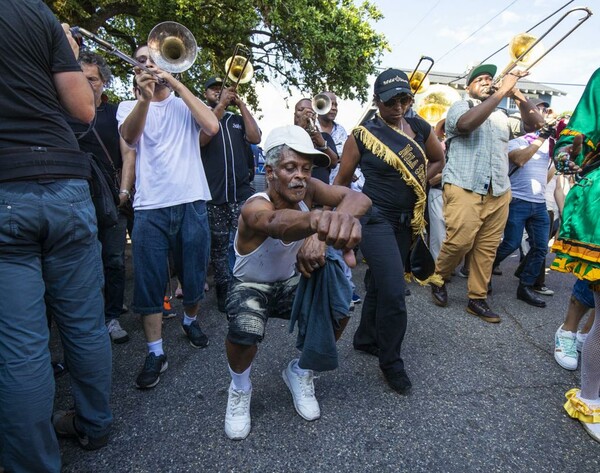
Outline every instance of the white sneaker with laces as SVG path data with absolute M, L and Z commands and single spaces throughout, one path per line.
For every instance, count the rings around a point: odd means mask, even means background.
M 235 440 L 241 440 L 247 437 L 251 429 L 251 417 L 250 413 L 251 391 L 235 390 L 231 384 L 229 390 L 225 421 L 225 432 L 228 438 Z
M 588 335 L 587 333 L 581 333 L 579 330 L 576 335 L 577 340 L 576 343 L 576 348 L 579 353 L 581 353 L 583 346 Z
M 554 291 L 551 289 L 545 286 L 534 286 L 533 290 L 537 293 L 543 295 L 550 296 L 554 295 Z
M 578 363 L 578 354 L 576 348 L 576 335 L 575 333 L 563 330 L 561 324 L 555 335 L 555 343 L 554 356 L 557 363 L 566 370 L 576 370 Z
M 127 342 L 129 339 L 128 333 L 120 326 L 118 319 L 113 319 L 108 322 L 107 327 L 112 342 L 118 344 Z
M 303 418 L 308 421 L 317 420 L 320 416 L 320 408 L 314 393 L 314 385 L 313 381 L 314 377 L 312 370 L 305 370 L 308 372 L 305 375 L 301 376 L 294 372 L 292 366 L 299 360 L 294 358 L 282 372 L 283 379 L 291 393 L 296 411 Z

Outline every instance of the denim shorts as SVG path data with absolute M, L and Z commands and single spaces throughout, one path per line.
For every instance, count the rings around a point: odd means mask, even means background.
M 572 290 L 572 295 L 577 301 L 586 306 L 590 308 L 595 307 L 593 292 L 590 288 L 590 282 L 578 279 L 575 283 Z
M 228 295 L 226 306 L 229 323 L 229 329 L 227 338 L 230 342 L 241 345 L 254 345 L 263 341 L 267 320 L 272 317 L 289 320 L 294 299 L 300 276 L 296 275 L 286 280 L 269 283 L 244 282 L 234 279 Z
M 176 272 L 181 282 L 184 296 L 183 301 L 184 307 L 194 305 L 204 297 L 204 287 L 210 248 L 210 235 L 205 200 L 158 209 L 135 210 L 135 223 L 132 237 L 133 243 L 134 273 L 134 293 L 133 310 L 142 315 L 160 313 L 169 279 L 168 270 L 168 261 L 169 251 L 172 252 Z

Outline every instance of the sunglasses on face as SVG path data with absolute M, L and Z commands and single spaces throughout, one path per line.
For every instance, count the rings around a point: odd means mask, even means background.
M 390 108 L 395 106 L 399 104 L 402 106 L 406 106 L 412 103 L 413 99 L 413 97 L 407 94 L 402 94 L 404 95 L 399 95 L 392 98 L 382 103 L 387 107 Z

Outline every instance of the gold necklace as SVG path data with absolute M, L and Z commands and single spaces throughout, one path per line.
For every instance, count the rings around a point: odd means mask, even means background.
M 390 123 L 382 117 L 381 116 L 378 112 L 377 115 L 386 125 L 398 132 L 400 132 L 404 133 L 403 124 L 403 115 L 400 119 L 400 127 Z

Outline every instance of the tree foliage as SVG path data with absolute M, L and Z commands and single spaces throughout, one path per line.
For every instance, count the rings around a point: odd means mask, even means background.
M 236 42 L 251 47 L 253 64 L 256 71 L 252 82 L 276 82 L 289 90 L 295 88 L 310 94 L 325 90 L 334 90 L 339 97 L 367 99 L 368 75 L 373 74 L 383 52 L 389 48 L 384 36 L 376 32 L 372 24 L 383 17 L 378 9 L 367 0 L 359 5 L 350 0 L 194 0 L 45 0 L 60 20 L 89 29 L 116 46 L 128 55 L 132 55 L 137 45 L 145 41 L 151 29 L 160 22 L 169 20 L 181 23 L 189 28 L 197 40 L 200 50 L 196 63 L 184 76 L 184 82 L 198 92 L 203 82 L 211 75 L 223 75 L 225 61 L 232 53 Z M 110 58 L 115 75 L 124 79 L 131 73 L 131 66 Z M 246 86 L 245 92 L 253 99 L 253 88 Z M 95 44 L 86 42 L 94 50 Z

